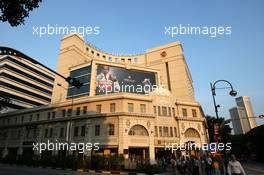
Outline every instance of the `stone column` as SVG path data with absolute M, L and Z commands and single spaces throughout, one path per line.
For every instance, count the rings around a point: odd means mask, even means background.
M 149 139 L 149 154 L 150 164 L 156 164 L 155 157 L 155 152 L 154 141 L 154 137 L 152 132 L 148 133 L 150 134 Z

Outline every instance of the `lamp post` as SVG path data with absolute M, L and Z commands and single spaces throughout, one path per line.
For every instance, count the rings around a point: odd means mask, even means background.
M 214 125 L 214 130 L 215 142 L 218 142 L 219 130 L 220 124 L 219 126 L 218 119 L 219 121 L 218 109 L 220 106 L 221 105 L 217 104 L 215 99 L 216 93 L 216 89 L 231 89 L 229 93 L 229 95 L 234 97 L 235 95 L 236 97 L 237 93 L 233 88 L 232 84 L 229 81 L 225 80 L 218 80 L 213 83 L 210 83 L 212 95 L 213 99 L 214 107 L 216 115 L 217 121 Z M 220 82 L 224 82 L 228 84 L 230 86 L 226 87 L 216 88 L 216 84 Z
M 74 97 L 72 94 L 71 101 L 71 114 L 70 118 L 71 116 L 70 120 L 67 125 L 67 132 L 66 130 L 67 134 L 66 137 L 66 141 L 70 142 L 71 140 L 71 135 L 72 121 L 73 109 L 74 101 Z M 65 90 L 67 91 L 67 87 L 66 89 L 63 85 L 62 87 L 62 84 L 58 83 L 56 84 L 61 87 Z M 67 115 L 69 114 L 64 114 Z
M 229 81 L 225 80 L 218 80 L 213 83 L 210 83 L 211 87 L 211 90 L 213 99 L 214 105 L 216 116 L 217 120 L 218 118 L 219 120 L 218 109 L 220 106 L 221 105 L 216 105 L 216 103 L 215 99 L 216 93 L 215 94 L 216 89 L 225 89 L 229 88 L 232 90 L 229 93 L 230 96 L 236 96 L 237 94 L 237 93 L 233 88 L 232 84 Z M 230 86 L 228 87 L 216 88 L 216 84 L 220 82 L 225 82 Z

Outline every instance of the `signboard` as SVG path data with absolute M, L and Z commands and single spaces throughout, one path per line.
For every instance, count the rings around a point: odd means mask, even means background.
M 114 93 L 125 92 L 130 93 L 147 94 L 157 88 L 156 83 L 155 73 L 153 72 L 149 72 L 132 69 L 128 69 L 111 66 L 105 65 L 98 65 L 97 67 L 96 88 L 96 95 L 101 95 L 105 94 Z

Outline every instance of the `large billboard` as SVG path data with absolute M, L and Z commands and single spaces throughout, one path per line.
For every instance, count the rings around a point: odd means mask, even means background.
M 104 65 L 98 64 L 97 68 L 96 87 L 96 95 L 100 95 L 112 93 L 125 92 L 132 93 L 147 94 L 152 91 L 156 88 L 156 79 L 155 72 L 149 72 L 132 69 L 128 69 L 117 67 L 106 65 Z

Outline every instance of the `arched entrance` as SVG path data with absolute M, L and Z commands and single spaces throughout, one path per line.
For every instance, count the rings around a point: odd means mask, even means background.
M 147 129 L 142 125 L 141 125 L 138 124 L 131 127 L 128 133 L 129 139 L 130 140 L 128 152 L 129 154 L 129 160 L 132 166 L 131 168 L 138 163 L 144 163 L 149 161 L 149 134 Z
M 143 126 L 141 125 L 134 125 L 129 131 L 128 135 L 137 136 L 149 136 L 147 129 Z
M 188 145 L 187 146 L 187 150 L 186 148 L 185 154 L 188 156 L 197 156 L 195 157 L 199 156 L 199 150 L 202 145 L 201 144 L 201 138 L 199 133 L 196 129 L 192 128 L 188 128 L 184 133 L 184 144 Z

